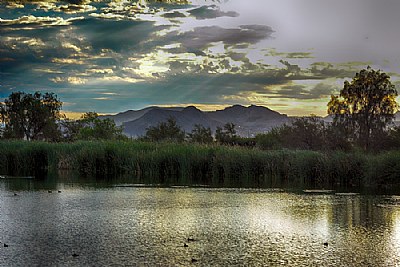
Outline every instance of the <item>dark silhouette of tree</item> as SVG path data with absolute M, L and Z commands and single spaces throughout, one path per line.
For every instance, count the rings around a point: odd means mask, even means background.
M 310 115 L 312 116 L 295 118 L 290 125 L 285 125 L 273 129 L 269 132 L 265 134 L 261 134 L 256 137 L 258 147 L 264 149 L 271 149 L 284 148 L 297 149 L 320 150 L 324 149 L 326 146 L 326 134 L 327 126 L 321 118 L 314 115 Z
M 177 124 L 175 119 L 171 117 L 165 122 L 161 122 L 156 126 L 147 127 L 145 135 L 143 138 L 144 140 L 153 141 L 157 142 L 162 141 L 183 142 L 185 138 L 185 133 Z
M 190 142 L 208 144 L 213 142 L 213 139 L 210 127 L 206 128 L 200 124 L 196 124 L 192 130 L 192 132 L 188 134 L 188 138 Z
M 279 149 L 283 148 L 282 140 L 281 135 L 281 130 L 283 126 L 281 127 L 277 127 L 270 130 L 269 132 L 261 134 L 257 134 L 255 138 L 256 145 L 259 149 L 268 150 Z
M 108 118 L 104 119 L 99 118 L 98 114 L 94 112 L 88 112 L 83 114 L 80 120 L 74 121 L 64 121 L 64 135 L 65 139 L 69 141 L 82 140 L 107 140 L 126 139 L 122 132 L 122 128 L 117 126 L 113 120 Z
M 230 145 L 234 145 L 237 137 L 236 133 L 235 124 L 231 123 L 226 123 L 224 126 L 224 127 L 225 128 L 217 127 L 215 137 L 216 141 L 221 144 Z
M 397 94 L 395 87 L 390 81 L 390 77 L 386 74 L 380 71 L 376 71 L 368 67 L 355 75 L 351 82 L 345 80 L 344 87 L 340 92 L 340 96 L 331 96 L 331 100 L 328 104 L 328 113 L 333 116 L 333 125 L 342 129 L 342 133 L 350 140 L 354 140 L 367 151 L 370 147 L 372 138 L 379 136 L 385 131 L 388 125 L 393 122 L 395 112 L 397 108 L 396 98 Z
M 5 124 L 4 131 L 4 138 L 10 138 L 32 140 L 41 140 L 56 141 L 60 139 L 61 135 L 59 127 L 59 122 L 62 117 L 60 111 L 62 106 L 62 102 L 57 97 L 54 93 L 44 93 L 36 92 L 32 94 L 21 92 L 15 92 L 10 95 L 0 107 L 1 120 Z

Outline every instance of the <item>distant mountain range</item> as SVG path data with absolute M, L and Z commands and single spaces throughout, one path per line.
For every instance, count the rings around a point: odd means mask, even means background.
M 155 126 L 161 122 L 165 121 L 172 116 L 181 128 L 187 132 L 191 132 L 195 124 L 199 124 L 205 127 L 210 127 L 214 134 L 217 127 L 222 127 L 227 123 L 234 123 L 238 134 L 243 137 L 252 137 L 259 133 L 264 133 L 269 131 L 273 128 L 285 124 L 290 124 L 294 117 L 289 117 L 285 114 L 274 111 L 266 107 L 253 105 L 247 107 L 240 105 L 233 105 L 222 110 L 212 111 L 202 111 L 193 106 L 183 107 L 161 107 L 153 106 L 138 110 L 130 110 L 113 115 L 105 115 L 100 118 L 110 118 L 119 126 L 123 126 L 123 131 L 125 135 L 136 138 L 145 135 L 147 127 Z M 400 126 L 400 112 L 395 113 L 395 124 Z M 326 122 L 332 122 L 332 116 L 328 116 L 321 118 Z
M 139 110 L 131 110 L 113 115 L 106 115 L 101 118 L 109 118 L 115 121 L 118 126 L 123 126 L 124 134 L 131 137 L 139 137 L 144 135 L 148 127 L 155 126 L 161 122 L 166 120 L 172 116 L 176 121 L 178 125 L 187 132 L 191 132 L 195 124 L 199 124 L 210 128 L 214 133 L 218 126 L 221 127 L 227 123 L 231 122 L 235 124 L 237 132 L 240 136 L 249 137 L 253 136 L 258 133 L 266 132 L 270 130 L 274 127 L 279 126 L 290 121 L 290 119 L 286 114 L 282 114 L 265 107 L 253 105 L 247 107 L 239 105 L 233 105 L 222 110 L 212 111 L 202 111 L 193 106 L 183 107 L 149 107 Z

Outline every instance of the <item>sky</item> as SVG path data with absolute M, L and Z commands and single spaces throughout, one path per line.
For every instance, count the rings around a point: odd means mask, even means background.
M 345 80 L 351 80 L 357 72 L 369 66 L 386 72 L 396 86 L 400 86 L 400 15 L 400 1 L 394 0 L 215 0 L 176 0 L 160 1 L 130 0 L 8 1 L 0 0 L 0 102 L 14 91 L 35 92 L 54 92 L 63 102 L 63 110 L 72 116 L 81 112 L 116 113 L 131 109 L 135 110 L 150 106 L 181 106 L 194 105 L 203 110 L 217 110 L 235 104 L 265 106 L 282 113 L 298 116 L 311 114 L 326 115 L 326 105 L 332 94 L 338 94 Z

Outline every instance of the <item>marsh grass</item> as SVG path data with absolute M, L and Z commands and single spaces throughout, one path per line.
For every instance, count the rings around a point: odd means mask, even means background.
M 366 186 L 375 187 L 390 184 L 399 184 L 400 170 L 400 152 L 388 152 L 377 155 L 368 155 L 360 152 L 348 153 L 332 151 L 326 153 L 313 151 L 295 150 L 263 150 L 211 145 L 160 143 L 153 143 L 134 141 L 107 141 L 64 143 L 27 142 L 19 141 L 2 141 L 0 145 L 0 174 L 45 176 L 48 171 L 73 170 L 83 177 L 108 178 L 123 175 L 132 177 L 132 180 L 147 183 L 170 185 L 207 185 L 219 187 L 258 187 L 262 188 L 275 187 L 310 188 L 349 188 Z

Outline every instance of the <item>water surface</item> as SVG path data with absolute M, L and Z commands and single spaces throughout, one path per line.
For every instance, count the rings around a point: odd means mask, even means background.
M 118 186 L 72 181 L 37 181 L 19 180 L 0 180 L 0 266 L 191 266 L 400 266 L 400 197 L 394 196 L 316 194 L 302 194 L 273 190 L 190 188 L 178 187 L 170 188 Z

